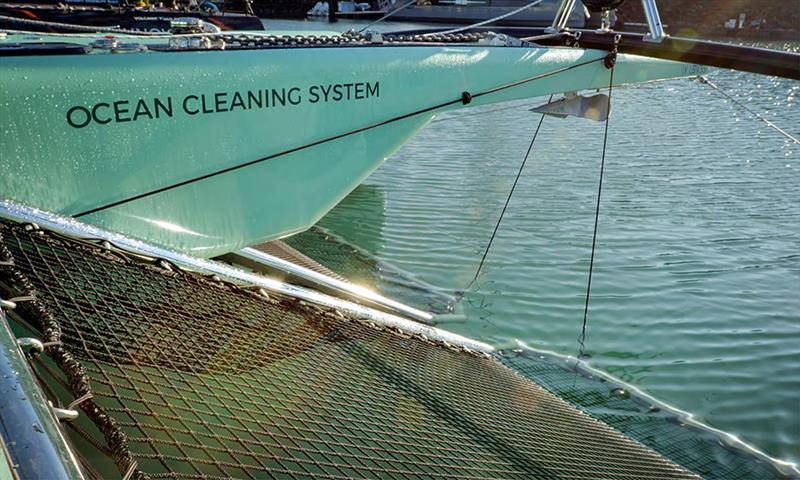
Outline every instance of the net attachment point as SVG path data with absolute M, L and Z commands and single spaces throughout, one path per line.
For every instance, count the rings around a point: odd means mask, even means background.
M 40 354 L 44 352 L 45 344 L 41 341 L 35 338 L 29 337 L 26 337 L 17 339 L 17 345 L 26 353 L 33 353 Z
M 72 409 L 62 408 L 51 406 L 54 415 L 58 421 L 65 422 L 71 422 L 75 420 L 79 417 L 79 411 Z

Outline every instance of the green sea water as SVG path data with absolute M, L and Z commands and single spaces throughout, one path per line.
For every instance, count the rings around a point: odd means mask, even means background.
M 590 306 L 584 346 L 589 363 L 778 457 L 800 462 L 800 147 L 697 81 L 679 80 L 614 89 Z M 528 110 L 547 99 L 535 99 L 441 115 L 391 158 L 345 201 L 322 220 L 318 230 L 301 235 L 295 243 L 324 242 L 324 231 L 376 261 L 380 273 L 346 272 L 356 280 L 422 308 L 443 308 L 443 298 L 458 298 L 475 273 L 540 116 Z M 503 347 L 525 345 L 572 356 L 579 352 L 604 126 L 587 120 L 546 118 L 477 282 L 465 292 L 455 309 L 467 318 L 441 327 Z M 715 69 L 707 76 L 730 94 L 795 136 L 800 138 L 800 82 Z M 797 50 L 800 44 L 777 44 L 770 47 Z M 305 22 L 303 27 L 330 28 L 328 24 Z

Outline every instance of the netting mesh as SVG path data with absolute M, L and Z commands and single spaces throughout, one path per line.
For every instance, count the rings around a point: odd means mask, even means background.
M 576 406 L 587 413 L 709 480 L 769 480 L 792 477 L 783 474 L 770 462 L 739 448 L 727 447 L 715 433 L 684 421 L 681 417 L 628 390 L 626 386 L 609 381 L 562 359 L 538 355 L 533 351 L 518 350 L 500 352 L 496 355 L 502 362 L 564 400 Z
M 185 272 L 166 269 L 96 246 L 0 222 L 2 255 L 13 261 L 13 266 L 0 266 L 0 288 L 10 295 L 35 292 L 36 302 L 22 302 L 13 317 L 17 332 L 33 331 L 51 344 L 36 368 L 55 402 L 63 404 L 83 396 L 82 414 L 69 433 L 91 475 L 106 478 L 128 472 L 135 478 L 441 478 L 645 479 L 698 478 L 693 474 L 562 401 L 494 359 L 381 328 L 333 311 L 324 311 L 287 298 L 267 298 L 241 288 Z

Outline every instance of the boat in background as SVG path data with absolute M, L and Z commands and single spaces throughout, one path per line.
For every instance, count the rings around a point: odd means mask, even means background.
M 253 9 L 256 15 L 261 18 L 303 19 L 307 16 L 307 12 L 314 6 L 317 0 L 254 0 L 253 5 Z
M 183 22 L 189 19 L 201 20 L 223 31 L 255 31 L 264 30 L 263 22 L 253 13 L 249 0 L 245 0 L 239 8 L 227 6 L 224 2 L 211 2 L 207 0 L 199 3 L 195 2 L 193 7 L 183 6 L 167 7 L 162 4 L 158 6 L 139 7 L 125 3 L 66 3 L 53 4 L 33 2 L 19 3 L 0 3 L 0 29 L 32 31 L 54 33 L 68 33 L 86 30 L 80 27 L 112 28 L 134 32 L 170 32 L 176 22 Z
M 497 17 L 501 17 L 530 3 L 530 0 L 434 0 L 425 2 L 419 2 L 401 10 L 391 16 L 386 20 L 419 23 L 472 24 Z M 539 4 L 533 6 L 491 24 L 497 26 L 543 27 L 551 25 L 558 11 L 559 0 L 545 0 Z M 588 16 L 584 9 L 579 8 L 573 10 L 568 19 L 566 26 L 573 28 L 583 28 L 587 26 Z M 389 7 L 388 12 L 393 10 L 406 2 L 399 0 Z

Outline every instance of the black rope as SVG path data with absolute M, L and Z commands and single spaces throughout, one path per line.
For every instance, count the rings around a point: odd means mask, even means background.
M 613 52 L 614 58 L 611 62 L 607 104 L 607 108 L 608 116 L 605 123 L 601 161 L 601 165 L 598 186 L 592 243 L 590 261 L 585 299 L 585 304 L 581 334 L 578 339 L 580 346 L 578 358 L 583 358 L 585 355 L 585 344 L 588 314 L 590 298 L 592 275 L 595 256 L 597 235 L 599 219 L 601 196 L 608 135 L 608 130 L 610 121 L 611 105 L 611 99 L 613 87 L 615 52 Z
M 257 164 L 339 139 L 390 124 L 422 114 L 427 113 L 460 103 L 468 105 L 473 99 L 519 86 L 537 80 L 548 77 L 599 61 L 603 61 L 605 57 L 595 59 L 564 67 L 506 84 L 501 85 L 479 93 L 473 94 L 466 92 L 459 94 L 459 98 L 390 118 L 386 120 L 311 142 L 301 146 L 291 148 L 280 152 L 189 179 L 129 197 L 75 214 L 75 218 L 84 216 L 177 188 Z
M 496 236 L 509 204 L 533 147 L 546 114 L 541 114 L 539 121 L 522 162 L 520 166 L 515 179 L 507 197 L 504 206 L 498 219 L 495 225 L 494 230 L 490 238 L 474 276 L 467 286 L 464 291 L 469 290 L 478 278 L 481 272 L 491 247 Z M 551 95 L 547 102 L 552 101 L 553 95 Z

